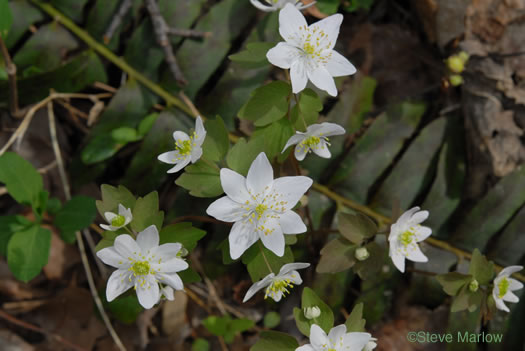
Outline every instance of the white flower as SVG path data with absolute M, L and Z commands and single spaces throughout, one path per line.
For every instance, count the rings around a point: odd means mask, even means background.
M 303 161 L 308 152 L 312 151 L 319 156 L 325 158 L 330 158 L 331 154 L 328 148 L 329 145 L 327 136 L 340 135 L 345 133 L 345 129 L 338 125 L 333 123 L 324 122 L 320 124 L 315 124 L 308 126 L 305 133 L 297 131 L 287 142 L 282 152 L 283 153 L 289 146 L 297 144 L 294 155 L 295 153 L 296 160 Z
M 371 337 L 367 344 L 365 346 L 362 351 L 371 351 L 377 347 L 377 345 L 375 341 L 378 339 Z
M 261 152 L 251 165 L 246 178 L 230 169 L 223 168 L 220 172 L 221 183 L 226 196 L 215 201 L 207 208 L 207 214 L 221 221 L 234 222 L 229 235 L 230 253 L 232 259 L 237 259 L 253 244 L 260 238 L 264 246 L 280 257 L 284 256 L 285 245 L 284 234 L 298 234 L 306 231 L 306 227 L 299 215 L 291 210 L 312 184 L 312 179 L 302 176 L 281 177 L 274 180 L 272 167 L 265 154 Z
M 335 14 L 309 26 L 300 11 L 294 5 L 288 4 L 279 12 L 279 31 L 285 42 L 281 42 L 267 52 L 268 61 L 279 68 L 290 69 L 290 73 L 293 93 L 298 93 L 305 88 L 308 80 L 320 89 L 326 91 L 333 96 L 337 96 L 337 89 L 333 77 L 350 75 L 355 73 L 356 69 L 344 56 L 333 50 L 339 33 L 339 28 L 343 19 L 342 14 Z
M 371 338 L 371 333 L 356 332 L 346 333 L 346 326 L 343 324 L 335 327 L 331 329 L 328 335 L 317 325 L 312 324 L 310 331 L 310 343 L 296 348 L 296 351 L 360 351 L 364 349 Z
M 360 247 L 355 250 L 355 258 L 359 261 L 363 261 L 369 258 L 370 254 L 366 247 Z
M 315 306 L 311 307 L 306 307 L 304 308 L 304 312 L 305 318 L 310 319 L 308 320 L 314 319 L 320 316 L 321 312 L 320 308 L 318 306 Z
M 255 293 L 264 288 L 266 288 L 265 295 L 265 299 L 269 296 L 276 302 L 280 301 L 283 296 L 289 292 L 288 288 L 292 289 L 294 285 L 299 285 L 303 282 L 297 270 L 298 269 L 303 269 L 309 267 L 310 263 L 290 263 L 282 266 L 277 276 L 273 273 L 271 273 L 261 280 L 252 285 L 244 297 L 243 303 L 249 300 Z
M 295 6 L 297 9 L 302 10 L 312 6 L 316 3 L 315 1 L 311 3 L 307 4 L 303 4 L 300 0 L 261 0 L 263 1 L 257 0 L 249 0 L 253 5 L 260 10 L 267 12 L 273 12 L 283 8 L 287 4 L 289 3 Z
M 159 246 L 159 236 L 157 228 L 153 225 L 139 233 L 136 240 L 126 234 L 120 235 L 115 239 L 114 246 L 103 249 L 97 252 L 97 256 L 105 263 L 118 269 L 111 274 L 107 284 L 106 294 L 107 300 L 111 301 L 132 287 L 136 290 L 139 303 L 146 309 L 153 307 L 161 297 L 159 283 L 165 284 L 176 290 L 183 290 L 183 283 L 176 272 L 182 271 L 188 268 L 188 263 L 179 257 L 179 252 L 182 246 L 180 243 L 168 243 Z M 173 297 L 173 292 L 164 288 L 162 292 L 168 299 Z
M 509 308 L 505 305 L 504 301 L 512 302 L 515 303 L 519 302 L 519 298 L 511 291 L 518 290 L 523 288 L 523 284 L 515 279 L 509 277 L 512 274 L 521 271 L 523 268 L 523 266 L 510 266 L 503 269 L 497 276 L 494 280 L 494 287 L 492 293 L 497 308 L 504 311 L 509 312 Z
M 429 215 L 429 211 L 419 211 L 420 207 L 415 207 L 402 214 L 396 223 L 392 224 L 388 240 L 390 244 L 389 254 L 394 264 L 400 272 L 404 272 L 405 268 L 405 258 L 415 262 L 427 262 L 428 258 L 422 253 L 417 243 L 423 241 L 431 235 L 432 231 L 430 228 L 420 225 L 420 223 L 427 219 Z
M 173 138 L 175 141 L 175 151 L 166 152 L 158 156 L 159 161 L 170 164 L 175 164 L 175 166 L 166 172 L 170 173 L 174 173 L 179 171 L 191 162 L 192 163 L 197 162 L 202 155 L 203 151 L 201 147 L 205 139 L 206 134 L 201 117 L 197 116 L 195 129 L 191 136 L 181 131 L 177 131 L 173 133 Z
M 125 208 L 122 204 L 118 204 L 118 214 L 111 212 L 105 212 L 104 215 L 105 218 L 110 225 L 100 224 L 101 228 L 108 231 L 115 231 L 129 224 L 132 220 L 132 214 L 131 209 Z

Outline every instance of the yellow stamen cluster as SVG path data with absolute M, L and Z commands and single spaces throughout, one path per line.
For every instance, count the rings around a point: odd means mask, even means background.
M 174 162 L 176 161 L 180 161 L 186 159 L 186 157 L 190 156 L 193 149 L 193 148 L 197 146 L 195 140 L 198 136 L 194 131 L 193 134 L 190 136 L 188 140 L 180 141 L 182 140 L 176 140 L 175 143 L 175 148 L 179 155 L 175 157 Z
M 111 225 L 114 227 L 120 227 L 124 225 L 125 221 L 125 217 L 121 215 L 118 215 L 111 220 Z
M 501 279 L 499 283 L 498 284 L 499 294 L 498 296 L 500 299 L 504 297 L 508 291 L 510 284 L 507 278 L 506 277 L 502 279 Z
M 406 231 L 400 235 L 399 240 L 403 246 L 407 247 L 410 244 L 415 240 L 413 239 L 415 235 L 412 231 Z
M 309 59 L 314 59 L 311 63 L 318 64 L 327 64 L 328 60 L 331 56 L 331 48 L 332 44 L 331 41 L 327 41 L 328 35 L 322 30 L 315 26 L 311 28 L 305 25 L 299 27 L 299 31 L 301 35 L 302 43 L 302 49 L 304 53 Z M 326 49 L 329 53 L 322 54 Z
M 246 200 L 242 207 L 246 212 L 243 216 L 249 223 L 256 224 L 256 230 L 267 235 L 271 234 L 274 230 L 264 226 L 269 219 L 277 219 L 280 217 L 279 213 L 285 212 L 287 201 L 281 201 L 282 194 L 274 192 L 268 192 L 270 186 L 266 186 L 262 192 L 257 194 L 253 194 L 249 190 L 250 197 L 252 201 Z
M 292 289 L 294 286 L 289 278 L 284 279 L 280 278 L 275 278 L 270 285 L 266 288 L 265 299 L 269 296 L 275 297 L 279 294 L 277 293 L 281 292 L 283 296 L 290 293 L 289 289 L 288 288 Z

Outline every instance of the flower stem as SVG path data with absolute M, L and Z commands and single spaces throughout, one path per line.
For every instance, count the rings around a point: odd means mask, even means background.
M 136 237 L 135 233 L 132 232 L 134 231 L 132 231 L 126 226 L 122 227 L 124 229 L 134 238 Z
M 270 273 L 274 273 L 264 252 L 263 247 L 260 240 L 258 242 L 261 253 L 264 260 Z

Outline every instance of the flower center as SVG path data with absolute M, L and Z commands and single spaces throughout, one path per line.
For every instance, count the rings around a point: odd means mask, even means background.
M 146 275 L 150 273 L 150 263 L 147 261 L 138 261 L 133 264 L 130 269 L 134 272 L 135 275 Z
M 413 242 L 414 233 L 410 231 L 406 231 L 400 235 L 399 240 L 402 244 L 406 247 Z
M 255 213 L 256 212 L 258 216 L 257 218 L 258 220 L 261 219 L 261 218 L 264 213 L 268 208 L 268 206 L 264 204 L 258 204 L 255 209 Z
M 274 297 L 280 292 L 284 295 L 287 293 L 289 294 L 290 292 L 288 288 L 292 289 L 293 288 L 293 284 L 292 284 L 290 279 L 283 279 L 277 278 L 279 279 L 274 279 L 271 284 L 271 285 L 268 286 L 266 290 L 265 299 L 270 295 Z
M 510 283 L 509 282 L 507 278 L 503 278 L 498 284 L 499 291 L 499 295 L 498 296 L 500 299 L 503 298 L 508 291 Z
M 187 156 L 191 154 L 192 148 L 192 137 L 189 138 L 191 139 L 180 142 L 181 141 L 178 141 L 176 142 L 175 147 L 179 152 L 180 155 Z
M 313 56 L 314 56 L 316 52 L 316 48 L 309 42 L 305 42 L 303 46 L 303 49 L 308 55 Z
M 316 136 L 311 136 L 306 139 L 302 141 L 302 144 L 308 147 L 312 148 L 316 146 L 320 143 L 320 138 Z
M 112 219 L 111 224 L 112 226 L 116 227 L 120 227 L 124 225 L 125 221 L 125 217 L 121 215 L 118 215 Z

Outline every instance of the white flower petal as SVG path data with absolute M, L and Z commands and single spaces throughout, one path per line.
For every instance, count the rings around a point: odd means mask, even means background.
M 329 150 L 327 142 L 323 139 L 322 138 L 316 148 L 315 146 L 312 150 L 315 154 L 323 158 L 330 158 L 331 156 L 331 154 Z
M 298 144 L 299 143 L 308 137 L 303 134 L 304 133 L 297 132 L 296 134 L 291 137 L 290 137 L 285 146 L 283 149 L 282 153 L 284 153 L 285 150 L 292 145 Z
M 302 47 L 301 32 L 300 26 L 301 27 L 307 28 L 308 26 L 304 16 L 302 14 L 296 7 L 291 4 L 287 4 L 279 13 L 279 30 L 280 34 L 285 41 L 297 47 Z
M 301 217 L 295 212 L 290 210 L 280 215 L 279 219 L 279 223 L 284 234 L 298 234 L 306 232 L 307 230 L 306 226 L 303 221 Z
M 129 266 L 127 263 L 128 259 L 123 257 L 113 248 L 115 247 L 108 247 L 98 251 L 96 254 L 99 259 L 106 264 L 117 268 L 124 268 Z
M 252 163 L 249 169 L 246 179 L 246 186 L 249 192 L 250 192 L 254 195 L 264 193 L 270 189 L 273 181 L 273 169 L 265 153 L 261 152 Z
M 416 206 L 408 210 L 402 214 L 396 222 L 396 224 L 404 224 L 409 221 L 412 216 L 418 211 L 420 210 L 420 208 Z
M 116 230 L 120 228 L 116 228 L 110 225 L 102 224 L 98 225 L 103 229 L 107 231 L 114 231 Z
M 324 137 L 336 135 L 341 135 L 346 133 L 344 128 L 337 124 L 328 122 L 323 123 L 310 125 L 307 130 L 307 134 L 320 137 Z
M 190 159 L 192 163 L 194 163 L 198 161 L 201 157 L 203 153 L 203 149 L 201 147 L 197 146 L 195 146 L 192 150 L 190 155 Z
M 510 302 L 515 303 L 519 302 L 519 298 L 509 289 L 506 293 L 502 298 L 502 300 Z
M 299 161 L 305 160 L 304 159 L 308 153 L 308 151 L 311 149 L 308 147 L 296 147 L 294 153 L 295 158 Z
M 189 264 L 184 260 L 176 257 L 165 260 L 162 260 L 159 265 L 158 260 L 153 259 L 151 264 L 151 268 L 158 272 L 165 273 L 173 273 L 183 271 L 189 268 Z
M 196 119 L 195 134 L 195 142 L 198 147 L 200 147 L 203 143 L 205 139 L 207 133 L 204 127 L 202 119 L 199 115 Z
M 310 26 L 311 30 L 316 30 L 318 41 L 320 47 L 326 47 L 326 49 L 333 49 L 337 40 L 339 34 L 339 30 L 343 20 L 343 15 L 339 14 L 334 14 L 319 21 L 315 23 Z M 325 35 L 321 37 L 319 34 L 322 30 Z
M 512 278 L 508 278 L 509 284 L 509 289 L 512 290 L 517 290 L 522 289 L 524 285 L 520 282 Z
M 108 223 L 112 223 L 111 222 L 115 217 L 117 217 L 117 214 L 116 214 L 112 212 L 106 212 L 105 211 L 104 216 Z
M 276 219 L 269 219 L 264 223 L 264 227 L 270 231 L 267 232 L 258 231 L 261 239 L 264 246 L 278 256 L 281 257 L 284 255 L 285 245 L 284 235 L 278 222 Z
M 207 208 L 206 213 L 211 216 L 219 220 L 227 222 L 235 222 L 240 220 L 243 218 L 243 214 L 247 214 L 247 209 L 243 208 L 241 204 L 232 200 L 228 196 L 224 196 L 215 201 Z
M 299 285 L 303 282 L 300 275 L 296 270 L 293 270 L 284 275 L 280 275 L 281 278 L 290 280 L 294 285 Z
M 247 301 L 256 294 L 256 293 L 270 284 L 272 280 L 275 275 L 272 273 L 265 277 L 261 280 L 255 283 L 250 287 L 245 296 L 243 300 L 243 304 Z
M 159 161 L 170 164 L 175 164 L 179 162 L 180 155 L 178 151 L 171 151 L 167 152 L 160 154 L 157 158 Z
M 292 85 L 292 90 L 295 95 L 305 89 L 308 79 L 308 75 L 305 64 L 303 59 L 298 59 L 293 62 L 290 68 L 290 77 Z
M 345 57 L 337 52 L 332 50 L 330 55 L 325 66 L 327 70 L 331 76 L 336 77 L 351 75 L 356 73 L 356 69 L 352 63 Z
M 325 349 L 324 345 L 330 345 L 330 342 L 327 335 L 318 325 L 314 324 L 311 325 L 310 334 L 310 341 L 312 346 L 316 349 L 322 350 Z
M 235 222 L 229 234 L 230 254 L 231 258 L 235 260 L 239 258 L 246 250 L 259 239 L 254 231 L 254 225 L 246 221 L 239 221 Z
M 184 159 L 177 164 L 176 165 L 176 166 L 168 170 L 167 173 L 175 173 L 181 170 L 187 165 L 190 163 L 190 157 L 188 156 L 184 156 Z
M 369 341 L 371 337 L 371 334 L 362 332 L 350 332 L 350 333 L 345 334 L 343 343 L 348 350 L 362 350 L 366 346 Z
M 175 131 L 173 134 L 173 138 L 175 141 L 176 142 L 181 142 L 185 141 L 190 140 L 190 137 L 185 132 L 179 131 Z
M 513 266 L 509 266 L 503 269 L 498 275 L 498 277 L 503 276 L 509 276 L 514 273 L 521 271 L 523 268 L 523 266 L 515 265 Z
M 163 273 L 159 273 L 157 274 L 156 275 L 157 279 L 163 283 L 164 283 L 176 290 L 184 290 L 184 286 L 182 281 L 178 274 L 174 273 L 169 274 Z
M 115 249 L 122 257 L 127 258 L 135 258 L 141 251 L 140 247 L 139 247 L 134 239 L 130 235 L 126 234 L 121 234 L 115 239 L 114 244 Z
M 166 286 L 162 288 L 160 292 L 167 300 L 173 301 L 174 299 L 174 290 L 170 286 Z
M 505 311 L 506 312 L 510 312 L 510 310 L 505 304 L 502 299 L 496 298 L 495 299 L 496 307 L 501 310 Z
M 423 241 L 429 237 L 432 233 L 432 231 L 429 227 L 421 226 L 417 226 L 415 230 L 415 235 L 417 242 L 419 242 Z
M 412 261 L 417 262 L 427 262 L 428 258 L 422 253 L 419 247 L 416 244 L 411 247 L 407 249 L 407 254 L 406 258 Z
M 166 243 L 152 249 L 151 252 L 152 261 L 157 263 L 160 258 L 161 263 L 178 257 L 177 255 L 182 248 L 182 244 L 178 243 Z
M 405 256 L 396 252 L 391 252 L 391 254 L 390 255 L 393 262 L 396 267 L 400 272 L 404 273 L 405 269 Z
M 290 176 L 288 177 L 282 177 L 278 178 L 273 181 L 273 191 L 278 194 L 283 195 L 278 201 L 284 201 L 287 203 L 284 205 L 285 211 L 292 209 L 311 186 L 313 182 L 311 178 L 303 176 Z
M 343 324 L 337 326 L 332 328 L 329 332 L 328 337 L 328 339 L 333 341 L 333 343 L 337 343 L 346 333 L 346 326 Z M 356 347 L 356 350 L 360 350 L 362 349 L 357 349 Z
M 412 216 L 409 221 L 410 225 L 414 225 L 419 224 L 426 220 L 428 218 L 429 214 L 429 212 L 425 210 L 421 211 L 419 211 Z
M 125 269 L 118 269 L 112 273 L 108 280 L 106 290 L 106 298 L 108 302 L 110 302 L 133 286 L 133 280 L 130 280 L 131 272 Z
M 310 266 L 310 263 L 294 262 L 295 263 L 291 263 L 283 265 L 280 270 L 278 276 L 284 275 L 294 270 L 302 269 L 306 268 Z
M 330 95 L 335 97 L 338 93 L 335 83 L 334 79 L 326 69 L 326 68 L 320 66 L 313 71 L 307 70 L 308 77 L 313 84 L 320 89 L 326 91 Z
M 267 295 L 270 296 L 275 302 L 279 302 L 282 298 L 283 296 L 283 292 L 279 290 L 280 291 L 272 292 L 272 294 Z
M 157 282 L 154 277 L 149 275 L 145 278 L 147 283 L 142 286 L 139 284 L 135 284 L 137 296 L 140 304 L 146 309 L 150 309 L 156 304 L 157 304 L 160 298 L 160 291 L 159 286 Z
M 231 198 L 232 200 L 242 204 L 250 200 L 250 196 L 246 187 L 246 179 L 241 175 L 236 172 L 226 168 L 222 168 L 220 171 L 220 178 L 222 187 L 227 196 Z
M 301 55 L 302 51 L 296 47 L 285 42 L 279 42 L 276 46 L 272 48 L 267 52 L 266 56 L 269 62 L 273 65 L 283 69 L 289 69 L 294 61 Z
M 271 6 L 268 6 L 264 5 L 258 1 L 256 0 L 250 0 L 250 1 L 254 7 L 255 6 L 256 8 L 265 12 L 269 12 L 276 11 L 277 9 Z
M 142 252 L 145 253 L 159 245 L 159 234 L 157 229 L 155 225 L 151 225 L 146 228 L 138 234 L 136 241 Z
M 301 346 L 295 349 L 297 350 L 294 351 L 315 351 L 317 350 L 313 348 L 311 344 L 307 344 L 302 346 Z

